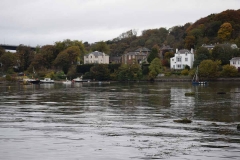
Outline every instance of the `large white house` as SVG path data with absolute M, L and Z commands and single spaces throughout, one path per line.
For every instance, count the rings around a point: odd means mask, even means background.
M 240 57 L 235 57 L 230 60 L 230 65 L 235 66 L 237 70 L 238 69 L 240 68 Z
M 170 65 L 171 69 L 178 69 L 176 70 L 184 69 L 187 64 L 191 69 L 193 67 L 194 57 L 193 49 L 190 50 L 192 51 L 190 51 L 186 49 L 182 49 L 180 50 L 176 49 L 176 53 L 175 53 L 174 57 L 170 58 Z
M 84 56 L 84 64 L 93 64 L 91 63 L 100 64 L 109 64 L 109 55 L 106 54 L 102 52 L 96 51 L 91 53 L 90 53 Z

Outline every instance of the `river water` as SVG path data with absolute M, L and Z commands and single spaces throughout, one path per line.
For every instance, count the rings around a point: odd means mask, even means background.
M 24 160 L 28 159 L 35 160 L 123 160 L 154 159 L 195 160 L 199 159 L 210 160 L 240 159 L 240 131 L 237 130 L 237 126 L 240 122 L 240 82 L 212 82 L 205 86 L 193 86 L 188 82 L 169 83 L 164 82 L 146 83 L 113 83 L 109 84 L 99 83 L 94 84 L 90 83 L 76 83 L 71 85 L 61 84 L 22 85 L 16 84 L 0 84 L 0 160 Z M 192 123 L 185 124 L 173 122 L 173 121 L 184 118 L 192 119 Z M 195 96 L 184 96 L 188 92 L 195 92 Z M 227 94 L 216 94 L 222 92 Z

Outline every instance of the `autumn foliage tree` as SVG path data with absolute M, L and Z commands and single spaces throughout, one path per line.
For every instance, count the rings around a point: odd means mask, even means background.
M 218 31 L 218 37 L 221 41 L 222 42 L 223 42 L 230 39 L 231 35 L 231 34 L 233 30 L 231 23 L 226 22 L 221 25 L 219 30 Z
M 200 77 L 209 78 L 217 78 L 219 75 L 219 66 L 221 63 L 221 61 L 204 60 L 203 60 L 200 64 L 199 67 L 199 75 Z

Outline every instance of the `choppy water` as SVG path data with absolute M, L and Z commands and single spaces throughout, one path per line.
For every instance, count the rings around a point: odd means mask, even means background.
M 72 85 L 54 84 L 29 85 L 25 86 L 16 84 L 0 85 L 0 159 L 7 160 L 24 160 L 28 159 L 61 160 L 69 159 L 78 160 L 113 160 L 144 159 L 186 159 L 193 160 L 202 159 L 206 160 L 231 159 L 240 159 L 240 131 L 237 131 L 237 126 L 240 122 L 240 83 L 215 82 L 211 83 L 207 86 L 193 86 L 187 82 L 179 83 L 128 83 L 122 84 L 118 83 L 104 84 L 84 84 L 80 83 Z M 189 124 L 174 123 L 173 120 L 187 118 L 193 121 Z M 185 92 L 195 92 L 196 96 L 185 96 Z M 216 94 L 221 91 L 227 94 Z

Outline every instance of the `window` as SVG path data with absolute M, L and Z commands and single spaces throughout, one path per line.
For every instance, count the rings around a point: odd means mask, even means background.
M 177 68 L 181 68 L 181 65 L 177 65 Z
M 188 60 L 188 58 L 185 58 L 186 63 Z
M 181 58 L 177 58 L 177 62 L 181 62 Z
M 174 59 L 171 60 L 174 61 Z
M 233 64 L 236 64 L 235 60 L 234 62 L 233 60 Z

